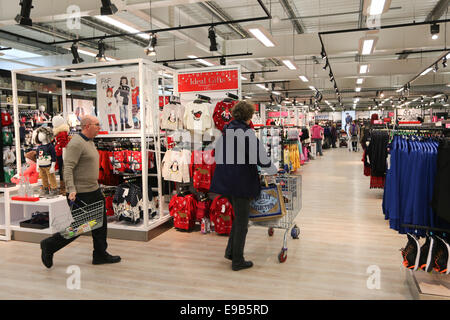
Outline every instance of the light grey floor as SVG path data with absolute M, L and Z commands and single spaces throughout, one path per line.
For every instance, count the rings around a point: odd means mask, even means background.
M 389 229 L 381 210 L 382 190 L 369 190 L 369 178 L 364 176 L 360 153 L 355 153 L 343 148 L 326 150 L 324 156 L 307 164 L 300 169 L 303 179 L 303 208 L 296 220 L 301 230 L 300 240 L 288 240 L 288 259 L 281 265 L 276 258 L 282 246 L 283 230 L 275 230 L 274 236 L 269 238 L 266 229 L 259 227 L 250 227 L 246 247 L 246 258 L 253 260 L 255 267 L 234 273 L 229 262 L 223 258 L 227 238 L 213 234 L 183 233 L 173 229 L 148 242 L 109 240 L 109 253 L 121 255 L 123 260 L 120 264 L 97 266 L 91 264 L 92 243 L 90 238 L 82 237 L 55 255 L 53 268 L 48 270 L 41 264 L 39 244 L 14 241 L 0 243 L 0 266 L 1 282 L 0 299 L 220 299 L 412 299 L 406 282 L 399 249 L 406 244 L 406 238 Z M 71 264 L 80 267 L 80 289 L 69 289 L 74 283 L 66 271 Z M 379 289 L 375 288 L 377 273 L 367 273 L 369 266 L 379 271 Z

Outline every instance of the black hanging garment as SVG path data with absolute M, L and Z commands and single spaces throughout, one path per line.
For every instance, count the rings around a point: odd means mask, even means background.
M 373 131 L 371 137 L 371 141 L 369 145 L 367 150 L 370 164 L 371 171 L 371 175 L 370 188 L 384 188 L 385 181 L 385 177 L 387 170 L 387 159 L 388 153 L 387 149 L 389 141 L 389 133 L 386 131 Z
M 441 141 L 438 148 L 437 163 L 437 174 L 435 179 L 434 190 L 432 201 L 432 207 L 435 213 L 439 218 L 444 220 L 445 222 L 450 223 L 450 140 L 446 139 L 448 140 Z

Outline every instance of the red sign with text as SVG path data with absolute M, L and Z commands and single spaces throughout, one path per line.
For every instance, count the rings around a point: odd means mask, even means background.
M 234 90 L 238 89 L 239 80 L 238 77 L 238 70 L 229 70 L 225 71 L 221 71 L 205 72 L 182 74 L 178 74 L 178 92 L 194 92 L 205 91 L 228 90 Z

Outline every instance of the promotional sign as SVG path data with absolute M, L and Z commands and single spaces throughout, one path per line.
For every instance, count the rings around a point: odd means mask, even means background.
M 101 125 L 102 130 L 106 130 L 112 132 L 135 131 L 140 128 L 140 121 L 139 108 L 140 110 L 138 72 L 130 73 L 118 73 L 99 75 L 97 79 L 97 95 L 99 120 Z
M 228 90 L 234 90 L 238 89 L 239 81 L 238 70 L 229 70 L 225 71 L 220 71 L 204 72 L 192 73 L 178 74 L 178 92 L 198 92 L 205 91 Z
M 280 112 L 268 112 L 268 117 L 278 117 L 279 119 L 280 115 Z M 282 113 L 281 111 L 281 117 L 288 117 L 288 113 L 287 111 L 283 111 Z

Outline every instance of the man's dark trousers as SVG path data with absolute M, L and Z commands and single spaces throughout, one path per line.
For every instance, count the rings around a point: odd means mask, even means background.
M 107 244 L 107 228 L 106 209 L 104 204 L 103 217 L 103 225 L 99 228 L 92 231 L 93 244 L 94 248 L 94 255 L 103 256 L 106 254 Z M 54 253 L 66 246 L 79 237 L 79 236 L 74 237 L 70 239 L 66 239 L 59 233 L 55 233 L 50 237 L 44 240 L 45 245 L 49 252 Z M 92 192 L 84 193 L 77 193 L 75 203 L 72 208 L 74 209 L 85 206 L 81 201 L 87 204 L 91 204 L 100 201 L 106 202 L 100 189 L 97 190 Z M 68 200 L 69 205 L 70 207 L 70 201 Z
M 250 198 L 245 198 L 233 196 L 226 197 L 230 200 L 235 214 L 235 218 L 233 222 L 225 254 L 232 257 L 232 264 L 236 265 L 244 262 L 244 250 L 247 232 L 248 232 L 248 228 L 250 208 Z

